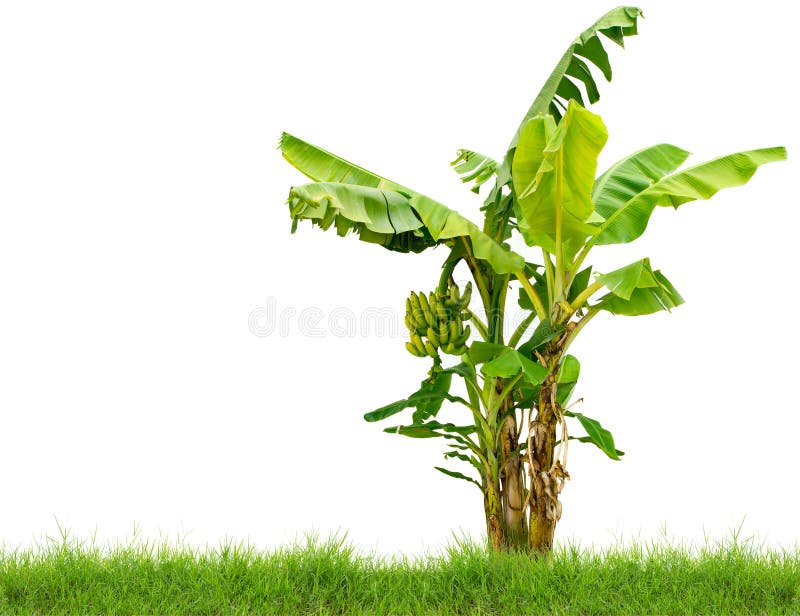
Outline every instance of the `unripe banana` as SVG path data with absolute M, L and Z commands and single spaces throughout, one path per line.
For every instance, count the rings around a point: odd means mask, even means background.
M 432 345 L 437 349 L 440 345 L 440 341 L 435 331 L 429 326 L 426 333 L 427 336 Z
M 463 346 L 469 338 L 471 332 L 471 328 L 468 324 L 463 332 L 457 339 L 453 341 L 456 346 Z
M 455 355 L 461 355 L 467 351 L 466 344 L 472 329 L 464 323 L 470 319 L 471 313 L 466 309 L 470 300 L 473 285 L 467 282 L 462 295 L 458 286 L 453 284 L 441 295 L 436 292 L 412 292 L 406 301 L 406 316 L 405 321 L 410 333 L 411 341 L 405 345 L 410 352 L 416 356 L 428 356 L 437 358 L 439 351 Z
M 424 316 L 422 313 L 421 308 L 416 317 L 412 316 L 412 323 L 416 332 L 420 335 L 424 335 L 425 331 L 427 328 L 427 324 L 424 320 Z
M 409 297 L 409 302 L 411 306 L 411 315 L 413 320 L 416 325 L 423 317 L 423 312 L 421 308 L 419 299 L 416 293 L 412 291 Z
M 444 321 L 448 321 L 448 313 L 444 306 L 437 296 L 433 293 L 431 293 L 431 307 L 435 308 L 436 314 L 439 320 Z
M 462 332 L 461 329 L 461 320 L 450 320 L 449 323 L 449 333 L 448 340 L 455 342 L 459 337 Z
M 440 345 L 446 345 L 450 340 L 450 329 L 447 322 L 439 322 L 438 335 L 440 341 Z
M 416 357 L 424 357 L 427 355 L 425 354 L 420 352 L 413 343 L 409 342 L 406 342 L 405 344 L 407 351 Z
M 468 307 L 471 299 L 472 289 L 472 283 L 468 282 L 463 293 L 460 298 L 460 307 L 462 310 Z
M 429 341 L 426 341 L 424 345 L 427 353 L 430 357 L 434 358 L 438 356 L 438 352 L 437 351 Z
M 434 323 L 433 316 L 430 304 L 427 297 L 424 293 L 420 293 L 418 297 L 420 305 L 425 322 L 429 325 Z
M 411 332 L 410 335 L 411 342 L 421 354 L 423 356 L 428 353 L 419 335 L 415 332 Z

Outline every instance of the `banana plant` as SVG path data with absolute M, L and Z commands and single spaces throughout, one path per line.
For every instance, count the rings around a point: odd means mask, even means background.
M 608 272 L 597 272 L 586 260 L 595 247 L 632 242 L 642 236 L 655 209 L 708 199 L 722 189 L 745 184 L 762 164 L 786 159 L 785 148 L 777 147 L 738 152 L 682 169 L 690 153 L 669 143 L 640 149 L 597 176 L 597 159 L 609 136 L 602 120 L 586 108 L 600 98 L 594 69 L 610 80 L 612 75 L 603 37 L 623 47 L 625 38 L 637 34 L 638 7 L 619 7 L 606 14 L 573 40 L 523 118 L 502 159 L 496 160 L 471 150 L 460 149 L 451 165 L 473 192 L 488 188 L 481 226 L 434 199 L 367 170 L 287 133 L 282 135 L 279 146 L 284 158 L 312 181 L 290 189 L 288 201 L 293 233 L 301 220 L 326 230 L 333 227 L 341 237 L 354 232 L 360 240 L 397 252 L 418 252 L 443 245 L 446 253 L 442 269 L 427 292 L 412 292 L 406 301 L 407 351 L 427 363 L 427 373 L 417 392 L 365 414 L 367 422 L 406 417 L 384 431 L 412 438 L 441 438 L 446 446 L 445 461 L 466 463 L 462 470 L 436 466 L 443 474 L 474 484 L 481 492 L 489 543 L 496 551 L 510 548 L 549 552 L 562 508 L 559 496 L 568 478 L 567 455 L 569 442 L 589 443 L 614 461 L 623 457 L 610 431 L 597 420 L 578 412 L 570 399 L 580 374 L 580 362 L 568 352 L 577 335 L 601 312 L 637 316 L 675 308 L 684 301 L 669 279 L 645 257 Z M 504 325 L 510 290 L 527 316 L 507 338 Z M 440 422 L 438 415 L 445 402 L 463 410 L 463 422 Z M 525 256 L 511 250 L 506 240 L 517 234 L 530 249 Z M 453 270 L 464 263 L 472 280 L 465 285 L 457 285 Z

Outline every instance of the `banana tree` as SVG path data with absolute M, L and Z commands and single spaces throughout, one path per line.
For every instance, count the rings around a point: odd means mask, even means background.
M 364 415 L 371 423 L 408 412 L 411 416 L 384 431 L 410 438 L 444 438 L 447 461 L 466 463 L 465 472 L 436 466 L 443 474 L 474 484 L 481 492 L 488 536 L 493 549 L 524 548 L 539 552 L 550 550 L 561 509 L 559 495 L 567 478 L 567 445 L 574 441 L 591 444 L 614 461 L 622 458 L 610 431 L 598 421 L 577 411 L 569 402 L 581 370 L 577 358 L 567 352 L 575 339 L 599 312 L 636 316 L 674 308 L 684 301 L 670 281 L 645 258 L 602 274 L 586 262 L 595 247 L 631 242 L 642 236 L 655 209 L 708 199 L 721 189 L 745 184 L 761 164 L 786 159 L 785 148 L 777 147 L 740 152 L 681 169 L 690 153 L 674 145 L 660 144 L 637 151 L 596 177 L 598 156 L 607 140 L 607 130 L 600 117 L 585 108 L 600 98 L 591 64 L 609 81 L 612 70 L 600 35 L 622 46 L 626 37 L 637 34 L 638 7 L 620 7 L 609 12 L 572 41 L 524 117 L 500 161 L 470 150 L 460 150 L 451 165 L 475 193 L 488 187 L 482 227 L 428 196 L 365 169 L 287 133 L 280 138 L 282 156 L 312 181 L 290 189 L 288 201 L 293 233 L 303 219 L 325 230 L 333 227 L 341 237 L 353 231 L 360 240 L 397 252 L 418 252 L 442 245 L 447 251 L 440 274 L 428 292 L 412 292 L 406 302 L 407 350 L 430 364 L 418 392 Z M 518 304 L 528 314 L 514 331 L 505 332 L 504 321 L 510 289 L 518 294 Z M 445 402 L 464 409 L 464 420 L 457 424 L 436 419 Z M 515 233 L 532 249 L 527 257 L 511 250 L 506 241 Z M 455 281 L 454 269 L 465 263 L 472 280 L 461 288 Z

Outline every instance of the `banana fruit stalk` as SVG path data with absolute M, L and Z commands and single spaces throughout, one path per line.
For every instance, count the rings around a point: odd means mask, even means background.
M 407 349 L 413 356 L 439 358 L 439 351 L 456 356 L 463 355 L 468 350 L 466 345 L 471 333 L 470 325 L 463 326 L 472 291 L 472 285 L 468 282 L 462 295 L 456 285 L 451 285 L 445 295 L 439 295 L 434 292 L 428 294 L 412 292 L 406 301 L 405 324 L 410 334 L 410 341 L 405 344 Z

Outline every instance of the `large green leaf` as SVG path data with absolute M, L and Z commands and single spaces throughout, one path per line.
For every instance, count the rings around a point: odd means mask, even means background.
M 460 149 L 457 153 L 457 158 L 450 163 L 456 173 L 459 175 L 462 182 L 466 183 L 474 181 L 471 191 L 475 193 L 479 192 L 481 186 L 495 175 L 498 163 L 489 157 L 470 150 Z
M 637 18 L 643 14 L 637 7 L 618 7 L 607 13 L 578 36 L 566 50 L 524 116 L 513 137 L 501 164 L 498 168 L 496 184 L 485 203 L 486 221 L 484 229 L 493 236 L 505 238 L 505 222 L 514 214 L 511 210 L 511 200 L 502 194 L 502 188 L 512 181 L 512 163 L 521 133 L 529 120 L 540 115 L 552 115 L 557 121 L 571 99 L 586 106 L 578 84 L 582 83 L 589 103 L 594 103 L 601 97 L 588 63 L 594 64 L 603 74 L 607 80 L 611 80 L 612 72 L 607 54 L 598 35 L 602 34 L 623 47 L 624 37 L 637 34 Z
M 512 178 L 517 196 L 525 190 L 534 185 L 537 176 L 545 156 L 545 151 L 549 141 L 556 131 L 555 119 L 550 114 L 530 119 L 522 128 L 518 144 L 515 150 L 512 166 Z
M 592 199 L 595 209 L 603 218 L 607 218 L 628 201 L 665 175 L 676 170 L 689 157 L 689 152 L 669 144 L 659 144 L 638 151 L 615 163 L 595 181 L 592 193 Z
M 284 132 L 279 144 L 284 156 L 290 163 L 316 183 L 293 188 L 290 192 L 289 202 L 294 231 L 299 220 L 307 219 L 325 229 L 334 224 L 340 236 L 354 230 L 363 241 L 379 244 L 391 250 L 403 252 L 418 252 L 439 243 L 444 243 L 459 237 L 466 237 L 476 258 L 487 261 L 496 273 L 513 273 L 524 268 L 524 259 L 496 241 L 459 213 L 428 197 L 391 181 Z
M 572 101 L 564 117 L 551 134 L 552 121 L 540 116 L 530 120 L 521 135 L 512 166 L 515 194 L 519 209 L 518 226 L 527 244 L 542 247 L 552 253 L 557 253 L 556 242 L 560 238 L 564 258 L 569 262 L 583 245 L 587 237 L 596 232 L 596 228 L 587 223 L 594 211 L 591 195 L 597 164 L 597 158 L 608 137 L 607 132 L 601 118 Z M 530 177 L 531 161 L 535 162 L 537 148 L 541 153 L 541 162 L 533 178 Z M 544 151 L 540 149 L 544 136 L 548 139 Z
M 585 106 L 581 93 L 573 79 L 583 84 L 590 104 L 600 99 L 597 86 L 585 60 L 590 62 L 600 69 L 606 79 L 610 81 L 612 77 L 612 71 L 607 54 L 598 35 L 600 33 L 624 47 L 624 36 L 637 35 L 637 18 L 643 15 L 640 8 L 628 6 L 612 9 L 579 35 L 566 50 L 525 115 L 516 134 L 512 140 L 509 150 L 514 148 L 524 125 L 530 119 L 540 114 L 552 114 L 558 121 L 561 117 L 561 110 L 567 107 L 569 100 L 575 100 Z
M 588 435 L 586 439 L 582 438 L 576 439 L 585 442 L 591 442 L 603 451 L 610 458 L 614 460 L 620 460 L 620 456 L 625 454 L 624 452 L 617 450 L 615 446 L 612 434 L 606 429 L 596 420 L 588 417 L 580 413 L 565 411 L 565 415 L 577 418 Z
M 730 154 L 672 174 L 652 182 L 644 182 L 643 175 L 659 173 L 675 163 L 683 151 L 676 149 L 668 154 L 669 158 L 657 162 L 644 150 L 629 157 L 630 164 L 640 164 L 639 175 L 629 173 L 628 192 L 613 193 L 609 190 L 594 191 L 598 211 L 606 220 L 600 225 L 599 232 L 592 242 L 599 245 L 631 242 L 643 235 L 655 206 L 672 206 L 676 208 L 686 202 L 709 199 L 721 189 L 744 185 L 754 174 L 760 165 L 786 159 L 786 150 L 782 147 L 773 147 Z M 611 178 L 607 178 L 604 185 L 608 186 Z M 660 148 L 675 146 L 654 146 Z
M 616 314 L 634 316 L 650 314 L 662 310 L 668 311 L 684 302 L 683 298 L 660 271 L 652 270 L 649 259 L 642 259 L 612 272 L 596 276 L 611 292 L 600 299 L 596 307 Z
M 508 348 L 505 352 L 483 365 L 480 371 L 486 376 L 490 377 L 513 378 L 521 373 L 523 380 L 529 384 L 534 386 L 543 382 L 547 376 L 549 371 L 546 367 L 534 362 L 523 355 L 515 349 Z

